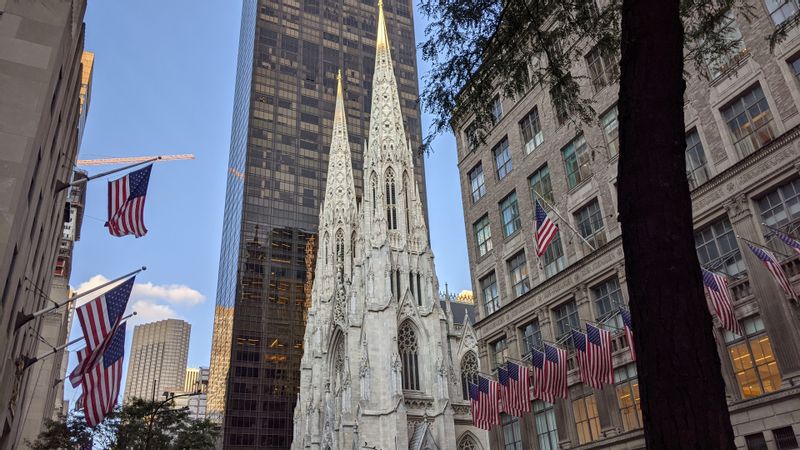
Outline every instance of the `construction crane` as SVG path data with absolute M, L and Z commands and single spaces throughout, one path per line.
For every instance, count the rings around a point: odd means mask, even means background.
M 135 163 L 158 159 L 159 161 L 180 160 L 186 160 L 195 159 L 194 154 L 178 154 L 176 155 L 152 156 L 128 157 L 107 158 L 101 159 L 77 160 L 76 164 L 79 166 L 97 166 L 117 164 Z

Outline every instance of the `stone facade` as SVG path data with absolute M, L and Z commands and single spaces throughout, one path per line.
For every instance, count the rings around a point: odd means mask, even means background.
M 364 155 L 364 199 L 357 203 L 340 76 L 339 80 L 325 197 L 320 217 L 318 250 L 302 359 L 300 395 L 295 410 L 293 449 L 316 449 L 327 450 L 361 448 L 433 449 L 486 448 L 485 434 L 471 426 L 469 407 L 461 391 L 461 360 L 472 355 L 471 377 L 478 370 L 474 334 L 462 304 L 452 304 L 449 298 L 441 302 L 419 190 L 414 179 L 413 152 L 405 130 L 391 56 L 382 4 L 380 0 L 368 147 Z M 455 305 L 461 309 L 462 323 L 456 323 Z
M 69 182 L 78 147 L 79 95 L 83 41 L 85 0 L 0 0 L 0 331 L 0 444 L 0 449 L 17 448 L 22 431 L 26 406 L 32 394 L 32 372 L 20 366 L 21 356 L 35 355 L 42 318 L 28 322 L 18 329 L 15 323 L 20 313 L 29 314 L 46 306 L 63 227 L 66 190 L 58 191 L 60 184 Z
M 534 412 L 518 420 L 510 417 L 489 433 L 491 449 L 527 449 L 582 448 L 629 449 L 644 447 L 635 370 L 614 308 L 628 300 L 620 228 L 616 218 L 618 201 L 616 190 L 617 167 L 615 58 L 594 59 L 591 47 L 586 46 L 586 60 L 575 63 L 573 73 L 581 78 L 583 94 L 594 100 L 598 124 L 559 123 L 546 90 L 536 87 L 517 99 L 498 97 L 504 113 L 480 144 L 467 137 L 471 119 L 455 124 L 471 273 L 480 316 L 475 325 L 482 365 L 493 368 L 508 357 L 523 359 L 544 340 L 558 341 L 564 330 L 591 321 L 608 323 L 614 331 L 615 384 L 596 391 L 580 384 L 574 359 L 570 351 L 569 398 L 550 405 L 534 400 Z M 737 338 L 715 327 L 738 448 L 789 448 L 800 433 L 800 394 L 797 388 L 800 356 L 800 336 L 797 306 L 790 302 L 762 265 L 735 235 L 775 249 L 796 290 L 800 292 L 800 258 L 770 237 L 762 222 L 795 233 L 800 222 L 800 86 L 799 82 L 800 29 L 794 27 L 772 53 L 765 38 L 783 18 L 769 13 L 766 3 L 758 1 L 751 21 L 737 16 L 735 22 L 743 37 L 744 46 L 704 78 L 691 67 L 686 96 L 687 172 L 692 192 L 698 254 L 702 265 L 728 274 L 737 317 L 747 330 L 747 338 Z M 545 208 L 560 227 L 560 241 L 539 260 L 534 250 L 533 189 L 551 205 Z M 503 139 L 507 139 L 509 163 L 505 162 Z M 593 251 L 578 232 L 597 248 Z

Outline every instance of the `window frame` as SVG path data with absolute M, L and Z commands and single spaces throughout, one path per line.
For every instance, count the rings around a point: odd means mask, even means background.
M 593 392 L 571 401 L 571 405 L 578 438 L 579 445 L 587 444 L 598 440 L 602 437 L 598 411 L 597 406 L 597 400 Z M 585 416 L 582 421 L 578 413 L 579 408 L 576 408 L 576 405 L 580 405 Z M 588 436 L 584 434 L 588 430 Z M 585 429 L 581 424 L 585 424 Z
M 473 204 L 482 198 L 486 193 L 485 174 L 482 167 L 482 162 L 478 162 L 467 174 L 469 180 L 472 200 Z
M 774 119 L 769 102 L 760 83 L 755 83 L 740 93 L 733 99 L 720 108 L 720 114 L 728 129 L 728 135 L 739 157 L 744 158 L 756 152 L 775 139 L 778 131 L 774 126 Z M 759 110 L 758 116 L 753 117 L 753 110 L 757 106 Z M 748 103 L 748 98 L 752 96 L 752 102 Z M 747 134 L 739 130 L 750 130 Z M 769 136 L 760 137 L 762 132 Z M 740 118 L 746 119 L 743 123 Z M 760 121 L 761 125 L 755 126 Z M 763 115 L 764 119 L 759 118 Z
M 497 94 L 492 98 L 490 106 L 491 110 L 490 116 L 492 120 L 492 124 L 495 125 L 501 121 L 504 115 L 504 113 L 501 96 Z
M 560 233 L 556 231 L 556 234 L 543 255 L 542 256 L 542 269 L 545 275 L 545 278 L 549 278 L 557 274 L 567 267 L 567 261 L 563 246 L 560 237 Z
M 501 429 L 503 437 L 503 450 L 523 450 L 522 443 L 522 438 L 520 418 L 506 413 L 500 413 L 501 419 Z M 512 442 L 508 442 L 509 437 L 514 440 Z
M 756 315 L 745 319 L 741 323 L 745 336 L 738 336 L 727 330 L 722 330 L 725 344 L 738 392 L 742 399 L 750 399 L 760 397 L 780 389 L 782 385 L 781 372 L 775 357 L 772 340 L 766 330 L 763 320 L 760 316 Z M 751 370 L 759 392 L 752 394 L 747 393 L 743 382 L 748 381 L 739 375 L 747 376 L 747 370 Z M 740 361 L 747 356 L 750 366 L 738 370 L 736 361 Z M 762 352 L 761 358 L 756 357 L 753 344 L 757 339 L 761 339 L 759 348 Z M 761 367 L 766 367 L 766 371 L 772 378 L 768 389 L 765 381 L 766 375 L 762 372 Z M 734 348 L 743 348 L 747 354 L 734 353 Z M 766 346 L 771 356 L 767 357 L 767 353 L 763 351 Z M 758 360 L 769 360 L 764 364 L 759 364 Z M 773 366 L 775 370 L 773 374 L 769 366 Z M 751 382 L 748 389 L 752 389 L 753 384 Z M 773 385 L 776 380 L 777 384 Z
M 530 282 L 530 275 L 527 264 L 526 256 L 524 250 L 522 250 L 514 255 L 506 261 L 509 274 L 509 280 L 511 284 L 511 290 L 516 298 L 530 291 L 531 287 Z
M 605 225 L 603 219 L 603 214 L 597 196 L 580 208 L 576 210 L 573 216 L 576 223 L 576 227 L 582 236 L 595 250 L 607 243 L 607 237 L 605 231 Z
M 600 123 L 604 138 L 611 158 L 617 156 L 619 152 L 619 134 L 618 111 L 618 105 L 615 104 L 599 117 Z M 606 120 L 613 114 L 613 121 Z
M 528 178 L 528 185 L 531 197 L 532 203 L 538 200 L 538 197 L 542 197 L 546 201 L 553 205 L 554 201 L 554 194 L 548 165 L 544 164 L 531 174 Z M 536 190 L 538 185 L 540 190 Z
M 623 366 L 615 368 L 614 372 L 615 390 L 615 394 L 621 417 L 623 424 L 623 428 L 626 432 L 633 430 L 643 428 L 643 419 L 640 398 L 638 380 L 638 376 L 635 363 L 630 363 Z M 623 404 L 621 391 L 626 388 L 628 389 L 628 394 L 633 397 L 633 402 L 627 405 Z
M 600 46 L 595 46 L 585 55 L 585 59 L 589 78 L 595 94 L 600 92 L 606 87 L 614 83 L 619 75 L 619 62 L 615 52 L 611 52 L 601 49 Z
M 521 139 L 526 155 L 531 153 L 541 146 L 543 144 L 544 140 L 540 117 L 537 106 L 534 106 L 518 123 Z M 526 132 L 530 135 L 529 139 L 525 137 Z
M 513 164 L 508 136 L 505 136 L 493 147 L 492 152 L 495 164 L 496 174 L 498 181 L 504 179 L 513 169 Z M 502 163 L 498 157 L 502 155 L 503 156 Z
M 481 289 L 483 304 L 487 316 L 497 311 L 502 306 L 501 303 L 498 289 L 496 271 L 492 271 L 479 279 L 479 285 Z M 491 299 L 487 299 L 486 294 L 486 290 L 493 290 L 494 295 Z
M 694 231 L 695 242 L 695 246 L 700 264 L 710 270 L 719 270 L 721 262 L 724 266 L 723 272 L 732 277 L 737 277 L 746 272 L 746 267 L 743 256 L 737 242 L 733 228 L 726 214 L 715 220 Z M 712 248 L 716 253 L 716 257 L 710 259 L 710 254 L 707 250 Z M 724 254 L 721 250 L 729 245 L 731 250 L 727 250 Z M 737 271 L 731 271 L 732 266 Z M 702 238 L 703 242 L 697 242 Z M 709 245 L 713 243 L 713 248 Z M 724 247 L 720 246 L 724 243 Z
M 691 190 L 695 189 L 708 181 L 710 177 L 707 165 L 707 159 L 702 141 L 698 129 L 695 127 L 686 133 L 686 148 L 685 152 L 687 179 Z
M 609 315 L 609 313 L 618 311 L 619 307 L 625 305 L 624 297 L 618 277 L 615 275 L 589 288 L 593 298 L 592 302 L 595 308 L 596 318 L 599 320 Z
M 501 220 L 502 229 L 504 238 L 508 238 L 517 232 L 521 227 L 521 218 L 519 212 L 519 208 L 515 190 L 512 190 L 509 194 L 502 199 L 498 204 Z
M 571 190 L 590 178 L 592 174 L 589 166 L 590 162 L 590 158 L 587 149 L 588 147 L 583 134 L 579 134 L 564 147 L 561 150 L 566 176 L 568 189 Z
M 571 333 L 572 328 L 580 328 L 580 318 L 579 313 L 575 299 L 571 299 L 558 305 L 552 310 L 555 317 L 554 325 L 556 329 L 556 340 L 559 340 L 570 333 Z
M 473 234 L 475 238 L 477 252 L 479 257 L 482 257 L 492 250 L 491 228 L 487 212 L 473 224 Z
M 539 445 L 539 450 L 559 450 L 559 440 L 556 420 L 554 406 L 548 404 L 538 399 L 533 401 L 533 408 L 534 420 L 537 436 L 537 441 Z M 545 425 L 543 430 L 539 427 L 542 423 Z
M 777 27 L 779 26 L 797 14 L 800 9 L 797 0 L 782 0 L 780 5 L 778 5 L 772 10 L 768 0 L 764 0 L 764 5 L 773 24 Z M 784 9 L 787 5 L 794 8 L 793 12 L 787 14 Z M 776 20 L 775 14 L 779 12 L 782 17 L 780 20 Z

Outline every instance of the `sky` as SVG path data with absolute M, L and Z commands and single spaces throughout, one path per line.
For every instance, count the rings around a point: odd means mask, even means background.
M 147 265 L 147 270 L 138 275 L 128 308 L 139 313 L 129 324 L 145 323 L 168 318 L 180 318 L 192 324 L 188 367 L 208 366 L 209 361 L 219 257 L 241 9 L 241 0 L 153 0 L 125 1 L 89 0 L 85 18 L 86 30 L 85 48 L 95 53 L 91 101 L 79 159 L 90 159 L 129 156 L 194 153 L 196 160 L 156 163 L 150 179 L 144 220 L 149 232 L 143 238 L 109 236 L 105 228 L 107 181 L 121 175 L 115 175 L 89 183 L 80 241 L 76 243 L 71 281 L 72 287 L 83 290 Z M 447 282 L 451 292 L 471 289 L 454 136 L 441 135 L 433 142 L 433 153 L 426 158 L 427 192 L 432 247 L 441 289 Z M 424 40 L 425 18 L 415 11 L 417 44 Z M 68 387 L 65 397 L 73 405 L 78 392 Z M 92 175 L 114 167 L 85 167 Z M 418 55 L 419 73 L 423 77 L 428 68 Z M 427 134 L 430 117 L 423 112 L 423 132 Z M 72 338 L 80 335 L 79 327 L 73 323 Z M 128 326 L 127 350 L 132 339 L 132 327 Z M 76 365 L 73 351 L 68 371 Z

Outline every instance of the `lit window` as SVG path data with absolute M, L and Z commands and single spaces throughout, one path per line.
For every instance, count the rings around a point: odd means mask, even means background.
M 613 311 L 616 312 L 624 303 L 622 294 L 618 279 L 614 277 L 592 288 L 591 291 L 594 298 L 595 307 L 598 319 L 603 318 Z
M 543 264 L 546 277 L 548 278 L 558 273 L 566 267 L 566 259 L 563 252 L 562 244 L 560 238 L 560 233 L 557 232 L 553 240 L 551 241 L 542 257 Z
M 503 179 L 513 168 L 508 140 L 505 136 L 493 149 L 495 161 L 497 176 L 499 180 Z
M 573 401 L 572 405 L 576 426 L 578 432 L 579 444 L 585 444 L 593 441 L 599 439 L 600 435 L 600 425 L 596 401 L 593 393 L 582 398 Z
M 735 276 L 745 271 L 745 265 L 736 240 L 735 234 L 727 217 L 725 217 L 695 232 L 695 244 L 700 264 L 709 270 L 723 272 L 731 276 Z
M 562 153 L 567 177 L 568 188 L 571 189 L 589 177 L 591 173 L 589 167 L 590 157 L 584 137 L 580 135 L 570 142 L 566 147 L 562 149 Z
M 496 124 L 501 120 L 503 116 L 503 111 L 502 104 L 499 94 L 492 99 L 491 111 L 492 124 Z
M 709 177 L 706 165 L 707 161 L 705 156 L 703 147 L 696 128 L 687 134 L 686 139 L 686 150 L 685 155 L 687 176 L 689 184 L 690 190 L 695 189 L 707 181 Z
M 523 144 L 524 144 L 526 154 L 530 153 L 543 143 L 543 131 L 542 133 L 538 111 L 538 110 L 535 106 L 519 123 L 520 132 Z
M 542 198 L 547 202 L 551 204 L 554 203 L 554 196 L 548 166 L 545 164 L 528 178 L 532 201 L 539 201 L 543 207 L 547 206 L 541 203 Z
M 772 351 L 771 342 L 765 331 L 762 319 L 757 316 L 743 320 L 742 324 L 746 337 L 740 337 L 726 330 L 724 331 L 729 353 L 741 394 L 744 399 L 756 397 L 779 389 L 781 385 L 781 375 Z
M 572 328 L 580 328 L 580 324 L 578 312 L 576 304 L 574 300 L 573 300 L 559 306 L 554 309 L 554 314 L 556 318 L 556 323 L 557 339 L 559 340 L 564 336 L 571 333 Z
M 488 251 L 492 250 L 491 232 L 488 215 L 485 215 L 473 225 L 476 238 L 477 251 L 479 256 L 485 255 Z
M 596 93 L 608 85 L 616 81 L 619 71 L 619 64 L 617 60 L 616 55 L 603 50 L 596 46 L 587 54 L 586 59 L 592 84 Z
M 518 206 L 515 191 L 512 191 L 509 195 L 502 199 L 499 205 L 503 228 L 503 233 L 504 237 L 508 237 L 519 229 L 521 225 L 521 220 L 519 214 Z
M 480 280 L 481 292 L 482 290 L 484 304 L 487 315 L 491 314 L 499 308 L 500 304 L 495 273 L 493 272 Z
M 522 442 L 520 424 L 519 418 L 514 416 L 502 413 L 501 418 L 504 442 L 504 450 L 522 450 Z
M 529 291 L 530 287 L 528 272 L 524 250 L 508 260 L 509 273 L 512 286 L 512 291 L 515 297 L 517 297 Z
M 468 174 L 470 182 L 471 191 L 472 197 L 473 202 L 476 202 L 485 195 L 486 191 L 484 173 L 482 169 L 482 165 L 480 163 L 472 169 Z
M 553 406 L 540 400 L 535 400 L 533 404 L 533 409 L 538 442 L 539 444 L 539 450 L 559 450 L 557 428 Z
M 774 139 L 775 133 L 774 126 L 772 122 L 773 118 L 767 101 L 760 85 L 756 85 L 741 95 L 722 110 L 724 118 L 728 125 L 735 147 L 743 159 Z
M 612 157 L 618 154 L 619 150 L 618 117 L 618 110 L 616 105 L 600 117 L 600 120 L 607 146 Z
M 796 14 L 798 10 L 798 5 L 796 0 L 764 0 L 769 13 L 775 25 L 780 25 L 788 19 Z
M 596 249 L 606 243 L 606 236 L 604 232 L 604 225 L 601 211 L 597 199 L 594 199 L 592 202 L 578 210 L 575 214 L 575 219 L 577 223 L 577 227 L 582 236 L 590 245 Z
M 615 369 L 614 374 L 618 402 L 623 422 L 624 430 L 628 431 L 642 427 L 643 425 L 637 374 L 635 364 L 630 364 Z

